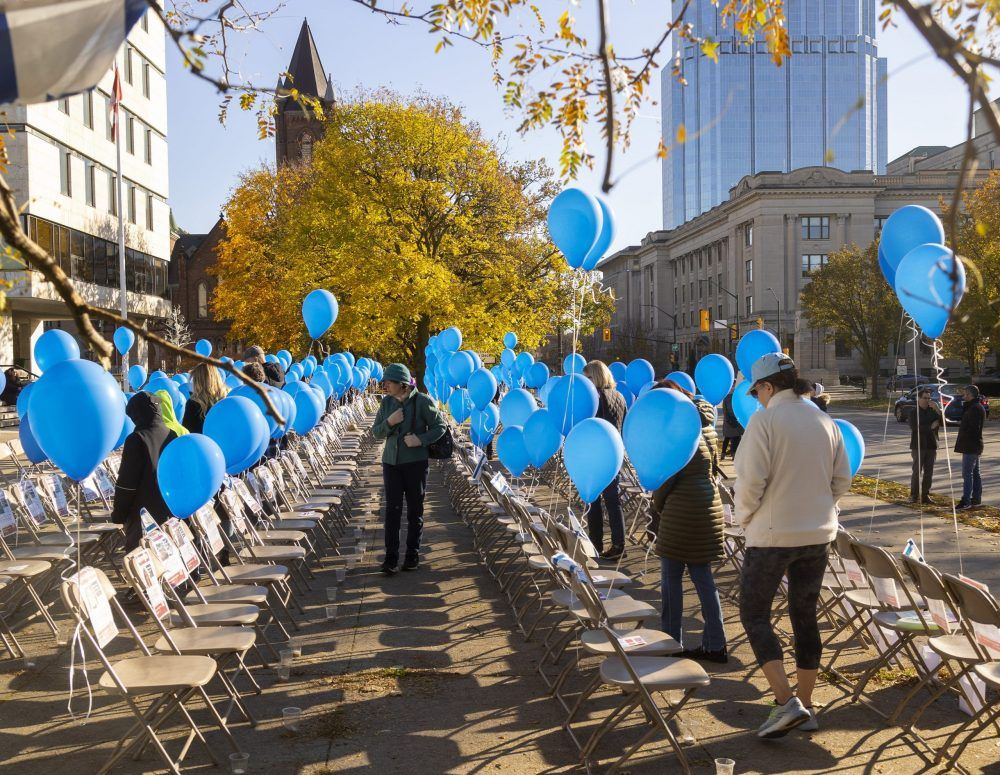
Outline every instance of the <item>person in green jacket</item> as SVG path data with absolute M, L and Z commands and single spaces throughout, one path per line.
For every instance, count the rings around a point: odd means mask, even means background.
M 404 497 L 406 502 L 408 523 L 406 549 L 403 570 L 414 570 L 418 568 L 423 509 L 428 469 L 428 446 L 442 437 L 447 429 L 446 421 L 431 398 L 417 390 L 405 365 L 393 363 L 386 368 L 383 377 L 384 395 L 372 426 L 374 436 L 385 441 L 382 458 L 385 499 L 385 557 L 380 570 L 387 575 L 395 575 L 398 566 L 401 522 Z

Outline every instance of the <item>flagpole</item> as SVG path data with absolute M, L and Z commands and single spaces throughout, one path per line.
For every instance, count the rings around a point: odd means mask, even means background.
M 116 150 L 117 182 L 116 190 L 118 219 L 118 247 L 121 315 L 124 319 L 128 319 L 126 274 L 125 241 L 125 214 L 123 206 L 123 186 L 121 142 L 120 110 L 116 104 L 114 127 Z M 127 375 L 128 365 L 128 353 L 121 355 L 121 378 L 124 391 L 128 389 Z M 116 90 L 118 87 L 118 75 L 116 66 Z

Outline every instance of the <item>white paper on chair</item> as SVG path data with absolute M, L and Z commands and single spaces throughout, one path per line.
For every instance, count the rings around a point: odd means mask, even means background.
M 927 597 L 927 605 L 932 620 L 946 635 L 952 631 L 952 624 L 957 623 L 957 618 L 950 612 L 949 608 L 943 600 L 931 598 Z
M 107 498 L 111 498 L 114 494 L 115 489 L 106 471 L 102 468 L 98 468 L 95 473 L 100 491 Z
M 989 588 L 987 584 L 981 582 L 960 574 L 959 579 L 975 587 L 988 594 L 989 592 Z
M 984 704 L 981 698 L 985 695 L 985 682 L 976 675 L 972 674 L 968 674 L 959 681 L 961 689 L 958 705 L 961 712 L 973 717 L 982 709 Z
M 44 507 L 39 497 L 37 490 L 32 481 L 25 479 L 20 482 L 20 487 L 24 500 L 26 506 L 30 516 L 36 525 L 42 525 L 46 521 Z
M 263 515 L 263 509 L 260 504 L 250 491 L 246 483 L 241 479 L 233 478 L 233 485 L 240 498 L 246 506 L 250 508 L 253 513 L 257 516 Z
M 646 645 L 647 641 L 641 636 L 627 636 L 618 638 L 619 643 L 622 645 L 623 649 L 627 650 L 640 647 Z
M 862 571 L 858 562 L 852 559 L 842 558 L 842 562 L 848 578 L 852 583 L 859 587 L 867 587 L 868 585 L 864 574 Z
M 206 540 L 213 555 L 218 554 L 225 546 L 224 542 L 219 531 L 214 512 L 210 506 L 206 505 L 199 509 L 194 516 L 198 525 Z
M 46 480 L 47 486 L 51 497 L 53 501 L 55 511 L 61 517 L 68 517 L 70 513 L 66 496 L 61 480 L 58 474 L 49 474 Z
M 17 533 L 17 528 L 16 521 L 8 500 L 4 492 L 0 489 L 0 536 L 6 538 Z
M 943 661 L 940 655 L 928 646 L 921 646 L 919 653 L 928 673 L 932 673 L 936 671 Z
M 735 526 L 735 516 L 733 508 L 731 504 L 725 503 L 724 502 L 723 506 L 725 525 L 730 526 Z
M 899 600 L 897 588 L 894 580 L 872 576 L 871 579 L 872 586 L 876 596 L 879 601 L 894 608 L 899 608 Z
M 181 556 L 181 558 L 188 571 L 192 571 L 200 565 L 200 559 L 191 541 L 189 536 L 181 522 L 175 517 L 171 517 L 164 525 L 165 530 L 176 546 Z
M 593 575 L 591 578 L 592 582 L 596 583 L 600 583 L 606 581 L 608 581 L 608 577 L 604 575 Z
M 118 633 L 118 629 L 114 621 L 111 608 L 102 588 L 100 581 L 94 569 L 85 566 L 75 577 L 77 581 L 80 594 L 81 605 L 90 622 L 91 628 L 98 643 L 101 648 L 107 645 Z
M 144 508 L 140 508 L 140 521 L 143 534 L 148 533 L 158 527 L 157 523 L 149 512 Z
M 973 621 L 972 624 L 976 640 L 979 644 L 988 649 L 997 657 L 1000 657 L 1000 629 L 996 625 L 977 622 Z
M 146 534 L 144 540 L 148 542 L 149 547 L 160 563 L 163 569 L 163 579 L 174 588 L 187 580 L 187 574 L 180 555 L 172 541 L 162 530 L 156 529 Z
M 96 478 L 96 474 L 93 473 L 79 482 L 85 502 L 90 503 L 100 499 L 100 489 Z
M 157 579 L 152 558 L 148 551 L 141 547 L 133 551 L 133 562 L 139 576 L 139 580 L 143 587 L 144 593 L 157 619 L 161 620 L 168 614 L 169 608 L 162 587 Z

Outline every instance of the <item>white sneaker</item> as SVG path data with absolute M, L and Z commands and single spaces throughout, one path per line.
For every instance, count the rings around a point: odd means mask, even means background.
M 798 729 L 804 731 L 818 731 L 819 728 L 815 710 L 812 706 L 807 706 L 806 709 L 810 715 L 810 719 L 798 726 Z
M 811 716 L 798 698 L 793 696 L 783 705 L 775 705 L 772 709 L 766 722 L 758 729 L 757 736 L 763 739 L 773 739 L 785 736 L 788 732 L 810 720 Z

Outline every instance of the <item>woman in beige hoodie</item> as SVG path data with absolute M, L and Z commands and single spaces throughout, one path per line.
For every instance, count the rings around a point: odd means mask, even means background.
M 762 356 L 752 365 L 751 392 L 766 409 L 751 416 L 736 456 L 736 518 L 744 529 L 747 548 L 742 573 L 740 603 L 741 620 L 757 660 L 769 682 L 777 703 L 757 735 L 763 738 L 782 737 L 795 727 L 818 728 L 811 707 L 811 697 L 820 662 L 821 644 L 816 608 L 826 566 L 829 545 L 836 537 L 838 525 L 837 501 L 850 489 L 851 473 L 841 433 L 830 417 L 804 398 L 813 385 L 799 378 L 793 361 L 779 352 Z M 793 631 L 798 691 L 792 691 L 784 670 L 782 649 L 771 625 L 771 609 L 779 584 L 788 575 L 788 609 Z

